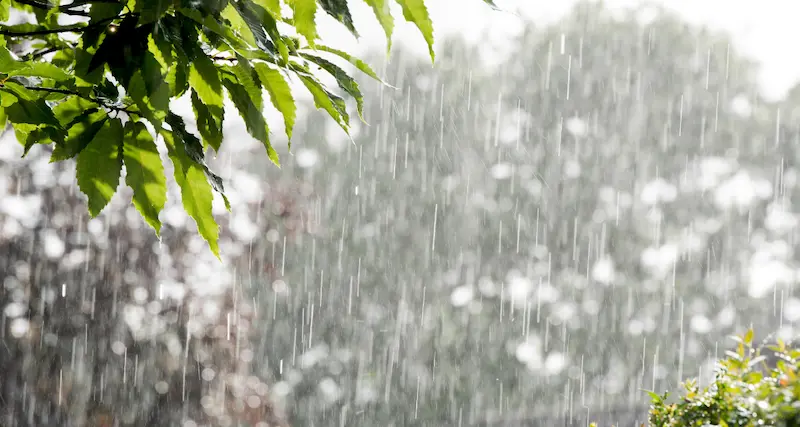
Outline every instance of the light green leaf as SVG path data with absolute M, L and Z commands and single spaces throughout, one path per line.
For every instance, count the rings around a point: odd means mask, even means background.
M 0 107 L 0 136 L 4 132 L 7 124 L 7 117 L 4 108 Z
M 204 142 L 218 152 L 223 139 L 222 126 L 224 115 L 224 111 L 222 107 L 204 104 L 199 98 L 194 90 L 191 91 L 191 102 L 196 118 L 197 128 Z
M 385 32 L 387 41 L 387 56 L 391 49 L 392 43 L 392 38 L 394 26 L 394 20 L 392 14 L 391 14 L 388 0 L 364 0 L 372 9 L 377 19 Z
M 0 70 L 4 73 L 8 73 L 23 67 L 23 63 L 15 59 L 14 58 L 11 53 L 4 45 L 0 45 Z
M 8 20 L 10 16 L 10 2 L 0 2 L 0 22 L 3 22 Z
M 208 105 L 223 106 L 223 93 L 219 73 L 211 59 L 204 55 L 201 55 L 190 64 L 188 80 L 191 87 L 195 89 L 200 99 Z
M 163 165 L 156 146 L 152 136 L 142 122 L 128 122 L 125 127 L 125 131 L 123 151 L 123 156 L 126 172 L 126 183 L 133 191 L 133 203 L 135 207 L 149 225 L 155 230 L 156 234 L 160 234 L 161 223 L 158 217 L 166 202 L 167 197 L 166 178 Z
M 415 24 L 422 34 L 428 46 L 431 59 L 433 62 L 435 59 L 434 44 L 433 25 L 423 0 L 397 0 L 402 8 L 404 17 L 407 21 Z
M 284 119 L 287 138 L 289 138 L 289 147 L 291 147 L 291 140 L 293 129 L 296 119 L 296 105 L 289 85 L 279 71 L 271 67 L 265 63 L 256 63 L 255 68 L 263 86 L 269 94 L 273 106 L 283 115 Z
M 317 8 L 317 0 L 291 0 L 288 2 L 294 12 L 294 23 L 298 33 L 305 38 L 309 45 L 314 46 L 317 35 L 316 22 L 315 20 Z
M 162 129 L 161 133 L 167 146 L 170 158 L 174 167 L 174 177 L 181 191 L 182 204 L 190 217 L 194 219 L 200 234 L 208 243 L 213 254 L 219 258 L 219 227 L 212 214 L 212 207 L 213 195 L 211 186 L 208 181 L 201 165 L 192 160 L 188 154 L 179 133 Z
M 123 138 L 123 125 L 119 119 L 114 118 L 106 122 L 76 159 L 76 175 L 79 188 L 88 198 L 88 207 L 91 217 L 96 217 L 110 201 L 118 187 L 122 164 L 121 154 L 120 150 Z
M 63 81 L 72 78 L 69 74 L 65 72 L 60 68 L 49 63 L 41 62 L 33 62 L 29 63 L 20 63 L 22 66 L 8 72 L 8 76 L 15 76 L 38 77 L 53 79 L 57 81 Z
M 281 19 L 281 6 L 279 0 L 254 0 L 256 4 L 260 6 L 268 11 L 277 19 Z

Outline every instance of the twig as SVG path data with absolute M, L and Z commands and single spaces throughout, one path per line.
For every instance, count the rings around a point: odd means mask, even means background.
M 58 93 L 73 96 L 77 96 L 81 98 L 97 104 L 102 107 L 110 109 L 114 111 L 121 112 L 131 115 L 141 115 L 137 111 L 132 111 L 125 107 L 120 107 L 106 104 L 99 99 L 88 96 L 72 91 L 64 89 L 42 87 L 30 86 L 24 86 L 26 89 L 31 90 L 52 93 Z
M 78 25 L 68 26 L 50 29 L 37 30 L 33 31 L 23 32 L 10 31 L 5 29 L 0 29 L 0 35 L 12 37 L 24 37 L 40 35 L 55 34 L 69 32 L 83 32 L 89 29 L 103 26 L 112 21 L 123 18 L 132 14 L 128 13 L 124 13 L 119 15 L 101 20 L 95 23 L 88 25 Z
M 23 58 L 26 62 L 27 61 L 38 59 L 50 53 L 56 52 L 62 50 L 62 48 L 52 47 L 36 52 L 33 52 L 27 55 Z

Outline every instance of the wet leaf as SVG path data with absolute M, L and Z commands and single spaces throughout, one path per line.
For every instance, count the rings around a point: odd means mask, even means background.
M 119 183 L 122 165 L 121 149 L 123 137 L 123 125 L 119 119 L 106 120 L 89 144 L 78 154 L 76 165 L 76 177 L 79 188 L 88 198 L 88 208 L 91 216 L 95 217 L 104 209 L 115 193 Z
M 164 207 L 167 199 L 167 192 L 165 172 L 155 141 L 142 122 L 129 122 L 125 125 L 124 134 L 123 156 L 126 172 L 125 182 L 133 191 L 133 203 L 138 212 L 159 236 L 161 228 L 161 223 L 159 219 L 159 214 Z
M 267 91 L 274 107 L 282 114 L 284 118 L 286 134 L 289 139 L 291 144 L 292 131 L 296 120 L 296 105 L 290 88 L 287 82 L 279 71 L 263 63 L 257 63 L 255 67 L 262 85 Z
M 174 178 L 180 189 L 183 207 L 196 224 L 200 235 L 205 239 L 214 255 L 220 257 L 218 242 L 219 238 L 219 228 L 212 214 L 212 205 L 213 197 L 212 190 L 201 165 L 192 159 L 186 150 L 185 144 L 179 133 L 162 129 L 161 134 L 167 146 L 170 159 L 174 167 Z

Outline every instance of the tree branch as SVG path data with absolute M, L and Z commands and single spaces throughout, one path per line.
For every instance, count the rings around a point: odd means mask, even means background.
M 23 32 L 23 31 L 18 32 L 0 28 L 0 36 L 19 37 L 27 37 L 31 36 L 53 34 L 69 32 L 83 32 L 89 29 L 104 26 L 110 22 L 131 15 L 131 13 L 124 13 L 119 15 L 101 20 L 95 23 L 87 25 L 77 25 L 48 29 Z
M 109 105 L 103 102 L 99 99 L 88 96 L 72 91 L 64 89 L 30 86 L 23 86 L 25 89 L 44 92 L 62 94 L 72 96 L 76 96 L 97 104 L 102 107 L 110 109 L 119 112 L 124 112 L 127 114 L 141 116 L 138 112 L 129 110 L 128 108 Z
M 74 5 L 73 4 L 62 6 L 57 6 L 60 12 L 68 15 L 85 16 L 89 16 L 89 13 L 85 11 L 74 11 L 70 8 L 81 6 L 87 3 L 83 3 Z M 40 9 L 48 10 L 52 9 L 56 7 L 47 3 L 43 3 L 35 0 L 15 0 L 16 2 Z

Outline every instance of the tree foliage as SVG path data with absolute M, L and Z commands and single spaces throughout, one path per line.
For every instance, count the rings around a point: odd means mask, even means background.
M 381 80 L 364 61 L 325 44 L 319 38 L 315 18 L 318 12 L 326 12 L 358 37 L 346 0 L 74 0 L 66 4 L 58 0 L 17 0 L 0 2 L 0 22 L 8 23 L 13 9 L 32 14 L 32 22 L 0 25 L 0 129 L 9 123 L 26 152 L 36 144 L 53 145 L 51 162 L 76 158 L 78 186 L 88 198 L 89 213 L 94 217 L 102 211 L 116 191 L 123 169 L 126 184 L 133 189 L 133 205 L 158 235 L 162 226 L 159 217 L 166 198 L 166 177 L 157 148 L 162 142 L 174 167 L 174 177 L 181 189 L 182 204 L 217 257 L 219 229 L 210 209 L 215 191 L 221 195 L 230 211 L 221 178 L 207 167 L 205 157 L 209 150 L 220 151 L 223 140 L 224 101 L 227 96 L 242 117 L 250 134 L 262 143 L 271 161 L 279 166 L 279 157 L 270 139 L 271 129 L 263 114 L 265 91 L 271 103 L 283 116 L 286 135 L 290 140 L 297 110 L 288 81 L 296 77 L 312 95 L 317 108 L 322 109 L 349 134 L 350 116 L 345 98 L 353 99 L 362 120 L 363 96 L 354 78 L 332 59 L 351 64 L 371 78 Z M 434 60 L 432 22 L 423 0 L 397 0 L 404 18 L 419 28 Z M 388 0 L 367 0 L 390 41 L 395 23 Z M 171 100 L 189 96 L 200 136 L 189 131 L 183 119 L 171 109 Z M 336 80 L 341 96 L 319 78 L 326 73 Z

